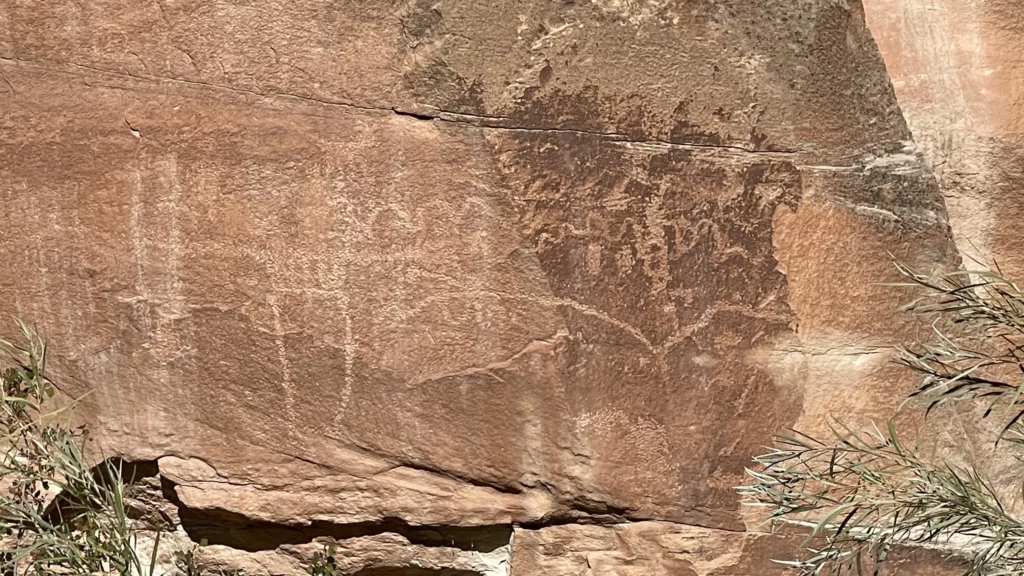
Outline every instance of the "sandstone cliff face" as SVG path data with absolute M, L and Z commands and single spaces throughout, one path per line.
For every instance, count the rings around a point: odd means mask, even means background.
M 0 3 L 0 262 L 0 312 L 34 321 L 53 343 L 55 375 L 71 396 L 94 390 L 83 410 L 108 454 L 155 462 L 186 537 L 210 539 L 210 557 L 257 574 L 295 574 L 318 536 L 338 536 L 351 573 L 496 575 L 657 574 L 733 575 L 780 572 L 770 561 L 796 546 L 790 539 L 747 531 L 734 491 L 746 462 L 783 426 L 820 427 L 828 414 L 884 419 L 910 384 L 888 365 L 884 346 L 911 336 L 915 327 L 888 312 L 901 296 L 869 283 L 891 278 L 888 251 L 924 269 L 951 265 L 959 257 L 952 238 L 970 238 L 969 204 L 944 203 L 943 192 L 974 190 L 973 202 L 990 202 L 994 251 L 1014 252 L 1012 187 L 993 196 L 938 168 L 948 115 L 961 113 L 919 80 L 936 62 L 939 37 L 898 27 L 914 21 L 915 0 L 869 1 L 872 19 L 903 9 L 909 17 L 880 25 L 884 63 L 858 3 L 844 0 L 543 2 L 246 0 L 47 1 Z M 964 83 L 964 109 L 992 112 L 964 134 L 991 144 L 992 155 L 955 152 L 957 171 L 984 159 L 995 183 L 1019 173 L 1009 99 L 1020 84 L 1010 61 L 986 91 Z M 1003 5 L 956 3 L 962 22 Z M 959 56 L 978 57 L 978 45 L 963 43 Z M 998 33 L 1016 39 L 1021 29 L 1004 26 Z M 899 40 L 918 48 L 889 50 Z
M 1020 50 L 1024 37 L 1024 17 L 1017 3 L 1004 0 L 927 1 L 913 0 L 865 0 L 870 26 L 884 55 L 898 98 L 916 141 L 942 189 L 959 249 L 968 256 L 996 259 L 1012 275 L 1019 278 L 1024 270 L 1024 251 L 1016 228 L 1021 218 L 1020 192 L 1024 179 L 1024 63 Z

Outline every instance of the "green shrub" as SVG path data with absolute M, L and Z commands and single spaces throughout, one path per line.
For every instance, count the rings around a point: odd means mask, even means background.
M 148 576 L 155 572 L 161 533 L 156 533 L 152 554 L 142 559 L 137 551 L 142 529 L 129 518 L 127 502 L 132 478 L 124 478 L 120 460 L 107 460 L 92 468 L 85 457 L 84 448 L 90 437 L 85 426 L 72 427 L 68 416 L 75 402 L 47 413 L 43 406 L 55 396 L 55 389 L 45 375 L 47 348 L 42 339 L 24 323 L 17 322 L 23 334 L 20 342 L 0 341 L 0 513 L 0 574 L 17 576 L 88 575 Z M 242 576 L 241 572 L 212 571 L 198 560 L 194 548 L 174 553 L 175 567 L 181 576 Z
M 877 570 L 895 544 L 922 544 L 946 546 L 969 559 L 968 575 L 1024 576 L 1024 524 L 999 497 L 994 486 L 977 470 L 927 458 L 901 440 L 892 421 L 886 426 L 862 432 L 836 424 L 831 438 L 818 440 L 798 431 L 778 438 L 769 452 L 754 459 L 756 466 L 748 472 L 754 483 L 738 488 L 749 504 L 768 508 L 767 520 L 810 524 L 813 528 L 804 545 L 810 553 L 805 559 L 785 562 L 806 575 L 861 573 L 866 569 Z M 898 349 L 897 363 L 920 375 L 922 383 L 910 396 L 924 401 L 926 414 L 939 405 L 960 401 L 979 402 L 984 409 L 982 418 L 1002 417 L 994 442 L 1000 446 L 1024 442 L 1024 376 L 1024 296 L 1016 285 L 993 271 L 957 272 L 930 278 L 898 265 L 906 281 L 897 285 L 919 289 L 920 296 L 902 309 L 933 319 L 935 341 Z
M 42 405 L 54 396 L 54 388 L 45 376 L 46 345 L 29 327 L 19 322 L 24 338 L 21 344 L 0 340 L 0 360 L 5 367 L 0 375 L 0 435 L 3 448 L 0 455 L 0 536 L 10 572 L 35 575 L 70 574 L 152 575 L 155 559 L 141 559 L 136 552 L 137 536 L 126 513 L 126 485 L 119 466 L 105 462 L 95 469 L 88 464 L 83 451 L 89 435 L 84 427 L 72 427 L 66 417 L 67 407 L 48 413 Z
M 324 550 L 315 553 L 312 563 L 306 567 L 307 573 L 311 576 L 342 576 L 337 564 L 336 559 L 336 546 L 332 543 L 324 546 Z
M 45 375 L 47 346 L 31 327 L 19 321 L 22 337 L 19 342 L 0 340 L 0 576 L 90 575 L 151 576 L 155 573 L 161 544 L 160 532 L 156 532 L 151 554 L 143 559 L 137 552 L 143 529 L 128 516 L 128 501 L 132 478 L 125 478 L 120 460 L 107 460 L 91 468 L 83 450 L 90 437 L 85 426 L 72 426 L 69 415 L 77 401 L 47 412 L 46 406 L 55 397 L 55 388 Z M 206 541 L 172 554 L 177 576 L 245 576 L 241 571 L 215 570 L 202 561 L 198 552 Z M 327 544 L 306 569 L 312 576 L 339 576 L 335 544 Z

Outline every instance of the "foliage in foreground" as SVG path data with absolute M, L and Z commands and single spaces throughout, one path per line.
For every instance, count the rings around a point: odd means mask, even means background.
M 136 551 L 137 536 L 127 515 L 125 485 L 119 466 L 106 462 L 96 469 L 89 467 L 83 449 L 88 437 L 86 429 L 71 427 L 62 411 L 44 413 L 43 403 L 54 395 L 54 389 L 45 376 L 46 346 L 32 330 L 20 323 L 25 337 L 24 345 L 0 340 L 0 363 L 6 367 L 0 375 L 0 434 L 4 449 L 0 457 L 0 530 L 5 562 L 11 566 L 10 572 L 35 575 L 65 574 L 151 574 L 154 562 L 140 558 Z
M 948 547 L 969 559 L 969 576 L 1024 576 L 1024 523 L 1012 513 L 995 488 L 978 470 L 926 458 L 914 447 L 906 445 L 891 422 L 881 430 L 856 431 L 837 424 L 830 439 L 819 440 L 797 432 L 789 436 L 779 436 L 769 452 L 754 459 L 756 466 L 748 472 L 753 484 L 739 488 L 749 504 L 768 508 L 767 520 L 810 524 L 813 528 L 804 545 L 810 553 L 804 560 L 786 562 L 804 575 L 876 573 L 895 544 L 921 544 Z M 934 342 L 899 349 L 897 363 L 921 375 L 921 384 L 910 396 L 924 401 L 927 414 L 937 406 L 954 401 L 982 402 L 983 418 L 1001 417 L 994 442 L 1002 446 L 1024 443 L 1024 396 L 1024 298 L 1018 286 L 992 271 L 956 272 L 930 278 L 897 264 L 906 282 L 897 285 L 919 289 L 920 297 L 902 308 L 907 312 L 933 316 Z
M 310 576 L 341 576 L 341 572 L 337 564 L 336 557 L 336 548 L 332 543 L 325 546 L 324 550 L 315 554 L 312 563 L 305 569 Z
M 84 453 L 89 431 L 83 426 L 73 427 L 67 416 L 74 403 L 47 413 L 43 405 L 55 395 L 55 389 L 45 375 L 47 346 L 29 326 L 19 322 L 24 339 L 19 343 L 0 340 L 0 512 L 0 576 L 88 575 L 152 576 L 156 573 L 161 534 L 157 531 L 150 556 L 141 558 L 137 550 L 143 528 L 130 518 L 128 502 L 132 479 L 124 477 L 118 461 L 111 459 L 91 468 Z M 241 572 L 213 571 L 198 558 L 195 547 L 173 554 L 176 573 L 182 576 L 243 576 Z M 326 546 L 307 570 L 315 576 L 337 575 L 334 546 Z

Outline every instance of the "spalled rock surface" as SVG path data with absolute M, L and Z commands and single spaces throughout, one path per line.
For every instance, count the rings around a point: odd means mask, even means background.
M 957 244 L 964 254 L 987 261 L 996 260 L 1008 275 L 1018 278 L 1024 274 L 1024 246 L 1017 228 L 1022 216 L 1020 199 L 1024 178 L 1024 109 L 1020 104 L 1024 94 L 1024 14 L 1013 0 L 864 0 L 870 27 L 884 56 L 900 104 L 915 139 L 943 190 Z
M 969 267 L 995 263 L 1012 280 L 1024 279 L 1024 248 L 1019 231 L 1024 183 L 1024 108 L 1020 105 L 1024 92 L 1024 14 L 1017 3 L 1004 0 L 927 1 L 913 0 L 864 0 L 867 20 L 883 55 L 901 107 L 925 161 L 935 176 L 945 201 L 954 238 Z M 1019 474 L 1016 461 L 1001 451 L 992 458 L 991 442 L 975 443 L 965 455 L 956 438 L 939 438 L 969 463 L 989 471 L 990 476 L 1012 482 Z M 974 435 L 989 437 L 999 429 L 996 422 L 969 422 L 965 425 L 975 428 Z
M 589 573 L 741 574 L 773 569 L 769 559 L 790 549 L 776 537 L 748 535 L 733 487 L 743 481 L 743 467 L 778 428 L 821 428 L 830 414 L 884 419 L 910 384 L 888 365 L 885 346 L 913 335 L 915 326 L 889 312 L 902 295 L 870 283 L 892 278 L 889 252 L 927 271 L 958 260 L 931 155 L 919 153 L 859 4 L 843 0 L 511 2 L 137 1 L 47 1 L 0 4 L 0 261 L 0 312 L 33 321 L 52 343 L 54 376 L 71 396 L 93 390 L 81 410 L 106 452 L 156 463 L 188 537 L 225 524 L 297 530 L 295 538 L 248 547 L 238 539 L 214 545 L 244 565 L 296 570 L 294 548 L 332 534 L 347 534 L 352 555 L 377 558 L 349 568 L 367 576 L 393 568 L 497 574 L 580 574 L 579 556 L 555 556 L 536 544 L 552 533 L 570 549 L 621 534 L 654 551 L 635 557 L 606 542 L 609 561 Z M 412 528 L 483 530 L 511 526 L 506 566 L 470 567 L 464 549 L 412 541 Z M 583 520 L 620 526 L 577 526 Z

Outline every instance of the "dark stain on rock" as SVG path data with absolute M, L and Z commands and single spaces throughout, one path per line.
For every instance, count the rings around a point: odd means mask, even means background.
M 767 147 L 768 136 L 759 130 L 756 125 L 751 128 L 750 135 L 750 141 L 754 150 L 772 150 L 768 145 Z
M 438 29 L 443 23 L 443 17 L 434 0 L 417 0 L 415 5 L 408 15 L 402 18 L 403 31 L 413 40 L 418 41 L 430 35 Z
M 518 107 L 506 114 L 517 119 L 517 124 L 525 127 L 543 129 L 567 129 L 609 134 L 618 134 L 637 141 L 658 140 L 681 144 L 691 144 L 705 146 L 738 146 L 758 150 L 771 150 L 767 136 L 756 125 L 751 128 L 749 141 L 727 137 L 713 128 L 692 122 L 689 103 L 681 100 L 669 116 L 652 112 L 643 95 L 635 94 L 624 96 L 603 94 L 597 86 L 588 86 L 574 92 L 561 89 L 544 89 L 551 76 L 550 66 L 541 71 L 541 87 L 532 87 L 526 90 Z M 731 114 L 720 107 L 713 117 L 724 122 L 731 122 Z
M 782 204 L 795 210 L 801 198 L 802 174 L 792 164 L 773 160 L 680 149 L 651 150 L 590 135 L 566 133 L 502 133 L 491 136 L 519 214 L 522 235 L 534 251 L 556 297 L 579 304 L 562 309 L 572 339 L 558 354 L 565 404 L 586 415 L 614 409 L 627 411 L 620 424 L 625 435 L 636 422 L 668 423 L 663 440 L 665 452 L 693 454 L 693 458 L 672 461 L 673 469 L 653 474 L 637 467 L 628 480 L 612 472 L 602 478 L 600 461 L 594 462 L 601 488 L 616 496 L 615 505 L 640 508 L 654 499 L 677 519 L 697 520 L 695 510 L 703 506 L 720 512 L 700 522 L 731 527 L 721 511 L 735 509 L 734 484 L 740 481 L 743 464 L 775 427 L 794 417 L 776 403 L 777 393 L 770 377 L 744 359 L 750 349 L 791 329 L 786 278 L 778 269 L 773 250 L 773 215 Z M 595 453 L 611 462 L 635 448 L 613 435 L 589 437 Z M 667 486 L 664 477 L 674 475 L 702 480 Z M 720 422 L 738 420 L 737 426 L 725 431 Z M 751 420 L 765 423 L 751 434 Z
M 470 79 L 452 70 L 442 55 L 436 55 L 423 65 L 412 68 L 404 74 L 403 81 L 406 89 L 413 94 L 420 103 L 449 112 L 468 114 L 486 114 L 483 99 L 483 85 L 479 78 Z M 431 0 L 417 0 L 414 7 L 401 19 L 409 50 L 415 52 L 421 44 L 440 42 L 444 43 L 456 38 L 465 41 L 465 35 L 451 33 L 447 28 L 443 15 L 437 3 Z
M 619 133 L 638 140 L 647 139 L 650 114 L 645 108 L 642 97 L 635 95 L 621 97 L 602 94 L 597 86 L 587 86 L 575 92 L 558 89 L 548 90 L 541 96 L 535 96 L 536 92 L 529 92 L 512 114 L 526 127 L 537 128 L 570 129 L 601 133 Z
M 936 180 L 926 170 L 923 164 L 916 167 L 911 163 L 907 163 L 902 171 L 891 166 L 850 172 L 817 173 L 814 178 L 830 190 L 830 195 L 852 205 L 888 211 L 904 220 L 905 225 L 913 226 L 916 219 L 943 222 L 947 220 L 945 204 Z
M 551 79 L 553 75 L 553 70 L 549 62 L 541 70 L 539 73 L 539 81 L 542 86 L 547 84 Z
M 821 111 L 811 115 L 817 122 L 804 124 L 802 128 L 807 134 L 807 141 L 812 134 L 829 133 L 846 140 L 845 144 L 880 153 L 912 137 L 900 110 L 890 81 L 885 74 L 860 74 L 861 80 L 850 82 L 851 71 L 884 69 L 884 63 L 862 17 L 840 4 L 828 4 L 819 10 L 803 46 L 800 58 L 809 72 L 801 90 L 792 96 L 810 109 Z M 852 142 L 849 129 L 853 126 L 872 126 L 872 130 L 860 130 L 857 136 L 862 142 Z M 890 140 L 894 135 L 896 142 Z
M 723 140 L 718 133 L 705 129 L 690 122 L 689 117 L 690 102 L 680 101 L 672 113 L 675 122 L 669 133 L 669 140 L 673 142 L 718 146 L 723 144 Z
M 679 249 L 672 253 L 668 290 L 676 295 L 677 317 L 681 325 L 698 325 L 708 309 L 723 305 L 749 308 L 750 316 L 765 312 L 780 316 L 788 315 L 785 278 L 776 268 L 772 240 L 772 218 L 779 205 L 787 205 L 795 210 L 800 194 L 801 185 L 799 172 L 791 164 L 772 161 L 762 161 L 728 174 L 726 181 L 718 183 L 720 194 L 698 199 L 687 214 L 681 214 L 680 218 L 691 225 L 678 226 L 681 238 L 678 246 L 687 246 L 689 250 Z
M 621 145 L 584 135 L 516 135 L 514 150 L 516 180 L 512 189 L 531 191 L 519 198 L 523 232 L 534 244 L 556 293 L 594 306 L 617 318 L 626 319 L 654 344 L 665 342 L 687 325 L 697 321 L 715 302 L 756 308 L 768 296 L 784 292 L 785 278 L 776 270 L 772 250 L 772 217 L 778 204 L 796 205 L 800 194 L 800 175 L 792 165 L 771 161 L 743 165 L 678 149 L 642 154 Z M 783 297 L 775 307 L 780 314 L 787 313 Z
M 407 72 L 403 79 L 406 88 L 416 96 L 418 100 L 428 105 L 445 111 L 466 114 L 485 114 L 486 110 L 483 97 L 483 85 L 479 78 L 471 80 L 457 74 L 442 60 L 436 60 L 425 67 Z
M 719 134 L 711 131 L 704 130 L 686 120 L 680 120 L 675 123 L 670 133 L 670 141 L 675 142 L 717 146 L 723 145 L 723 141 Z

